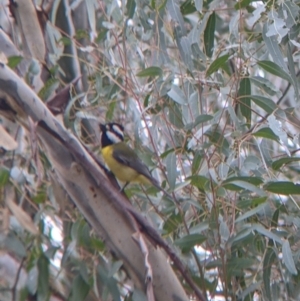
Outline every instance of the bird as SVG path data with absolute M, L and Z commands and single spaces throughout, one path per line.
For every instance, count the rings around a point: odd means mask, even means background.
M 103 124 L 100 123 L 101 135 L 101 151 L 104 162 L 118 180 L 125 183 L 122 190 L 130 183 L 135 183 L 151 185 L 164 192 L 168 197 L 172 198 L 172 196 L 163 189 L 155 178 L 151 174 L 146 164 L 141 160 L 133 149 L 124 142 L 124 128 L 121 124 L 114 122 Z

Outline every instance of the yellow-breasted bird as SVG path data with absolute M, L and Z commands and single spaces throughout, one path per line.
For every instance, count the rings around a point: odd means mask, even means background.
M 163 188 L 161 188 L 157 180 L 153 178 L 148 168 L 141 160 L 132 148 L 129 147 L 124 141 L 124 128 L 121 124 L 115 123 L 108 123 L 106 124 L 100 124 L 101 134 L 102 156 L 105 162 L 110 170 L 118 180 L 125 182 L 125 186 L 123 188 L 129 183 L 133 182 L 143 184 L 148 184 L 152 185 L 161 190 L 171 198 L 171 195 L 166 192 Z

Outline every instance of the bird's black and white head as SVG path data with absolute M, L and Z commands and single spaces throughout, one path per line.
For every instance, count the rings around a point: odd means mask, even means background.
M 124 140 L 124 128 L 121 124 L 115 123 L 108 123 L 106 124 L 100 124 L 100 128 L 102 132 L 101 137 L 101 142 L 102 148 L 106 146 L 111 145 L 116 143 L 121 142 Z

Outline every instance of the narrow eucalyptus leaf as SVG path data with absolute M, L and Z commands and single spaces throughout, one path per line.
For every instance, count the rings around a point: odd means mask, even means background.
M 210 16 L 207 22 L 206 27 L 204 33 L 204 45 L 206 54 L 208 57 L 212 57 L 214 45 L 215 26 L 216 20 L 216 16 L 214 11 Z
M 246 120 L 249 127 L 251 124 L 251 83 L 249 78 L 243 78 L 240 83 L 239 92 L 238 90 L 238 95 L 240 99 L 240 108 L 242 116 L 243 116 L 247 119 Z
M 282 158 L 277 160 L 272 163 L 272 168 L 275 170 L 279 170 L 281 167 L 290 163 L 296 162 L 300 161 L 300 158 L 294 157 L 296 158 L 288 157 L 284 157 L 286 158 Z
M 257 95 L 251 95 L 251 98 L 254 103 L 263 109 L 269 114 L 273 113 L 276 109 L 277 107 L 275 103 L 270 99 L 263 96 Z
M 169 185 L 172 190 L 175 188 L 177 172 L 176 157 L 175 153 L 173 152 L 166 157 L 166 164 L 168 181 Z
M 185 95 L 181 89 L 178 86 L 174 85 L 173 85 L 171 89 L 168 93 L 168 96 L 172 99 L 179 104 L 184 105 L 188 104 L 187 103 Z
M 230 55 L 228 54 L 218 57 L 216 60 L 215 59 L 209 67 L 206 73 L 206 77 L 208 77 L 213 73 L 219 70 L 227 61 Z
M 181 31 L 181 36 L 182 36 L 186 35 L 186 31 L 184 23 L 184 21 L 180 8 L 179 0 L 168 0 L 167 3 L 167 8 L 168 12 L 173 20 L 177 22 L 178 25 L 179 23 L 179 27 Z
M 174 244 L 181 248 L 182 251 L 185 252 L 189 251 L 189 250 L 197 245 L 199 245 L 207 239 L 206 236 L 205 236 L 201 234 L 189 234 L 191 235 L 187 235 L 182 238 L 178 239 L 174 241 Z
M 273 249 L 272 248 L 268 248 L 266 253 L 264 257 L 263 264 L 263 278 L 264 286 L 266 293 L 267 296 L 269 300 L 272 300 L 271 291 L 270 286 L 272 281 L 271 278 L 271 270 L 272 266 L 275 261 L 277 257 L 277 256 Z
M 128 18 L 130 18 L 130 20 L 133 16 L 135 11 L 136 5 L 136 4 L 135 0 L 127 0 L 126 7 Z
M 151 76 L 149 77 L 161 76 L 162 74 L 162 69 L 158 67 L 154 66 L 147 68 L 141 71 L 136 74 L 139 77 L 147 77 Z
M 282 249 L 283 261 L 285 264 L 285 265 L 291 274 L 296 275 L 298 274 L 293 257 L 292 251 L 291 250 L 290 245 L 288 240 L 286 240 L 283 242 Z
M 292 182 L 286 181 L 279 181 L 275 182 L 271 182 L 267 183 L 264 187 L 264 189 L 268 191 L 276 194 L 289 195 L 296 194 L 294 195 L 299 195 L 300 193 L 300 184 L 296 184 Z
M 272 57 L 274 62 L 275 62 L 280 66 L 282 71 L 287 74 L 289 72 L 287 67 L 285 63 L 283 55 L 279 46 L 279 44 L 276 38 L 276 36 L 267 36 L 268 28 L 269 30 L 269 26 L 266 22 L 263 27 L 262 35 L 268 50 Z
M 281 78 L 286 80 L 292 84 L 293 84 L 293 81 L 290 75 L 278 65 L 276 63 L 269 61 L 260 61 L 259 60 L 258 65 L 268 72 Z
M 252 217 L 252 216 L 262 212 L 264 210 L 267 205 L 267 203 L 264 203 L 256 207 L 251 210 L 250 210 L 238 217 L 235 221 L 236 223 L 244 220 L 250 217 Z

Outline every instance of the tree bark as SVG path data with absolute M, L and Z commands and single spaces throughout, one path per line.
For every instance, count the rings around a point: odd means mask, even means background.
M 11 70 L 6 66 L 0 63 L 0 105 L 6 103 L 6 109 L 10 112 L 10 116 L 28 128 L 28 119 L 31 118 L 36 126 L 36 132 L 39 139 L 42 143 L 43 148 L 57 175 L 58 179 L 79 209 L 96 232 L 104 241 L 109 249 L 119 258 L 123 261 L 124 266 L 134 283 L 136 287 L 145 291 L 145 277 L 150 275 L 145 266 L 145 256 L 138 245 L 131 236 L 139 231 L 139 227 L 131 212 L 139 214 L 126 200 L 124 196 L 110 183 L 99 166 L 79 142 L 52 114 L 44 104 L 25 82 L 21 79 Z M 155 300 L 159 301 L 180 300 L 189 300 L 182 286 L 161 249 L 155 247 L 147 240 L 147 246 L 149 254 L 150 271 L 153 271 L 152 278 Z

